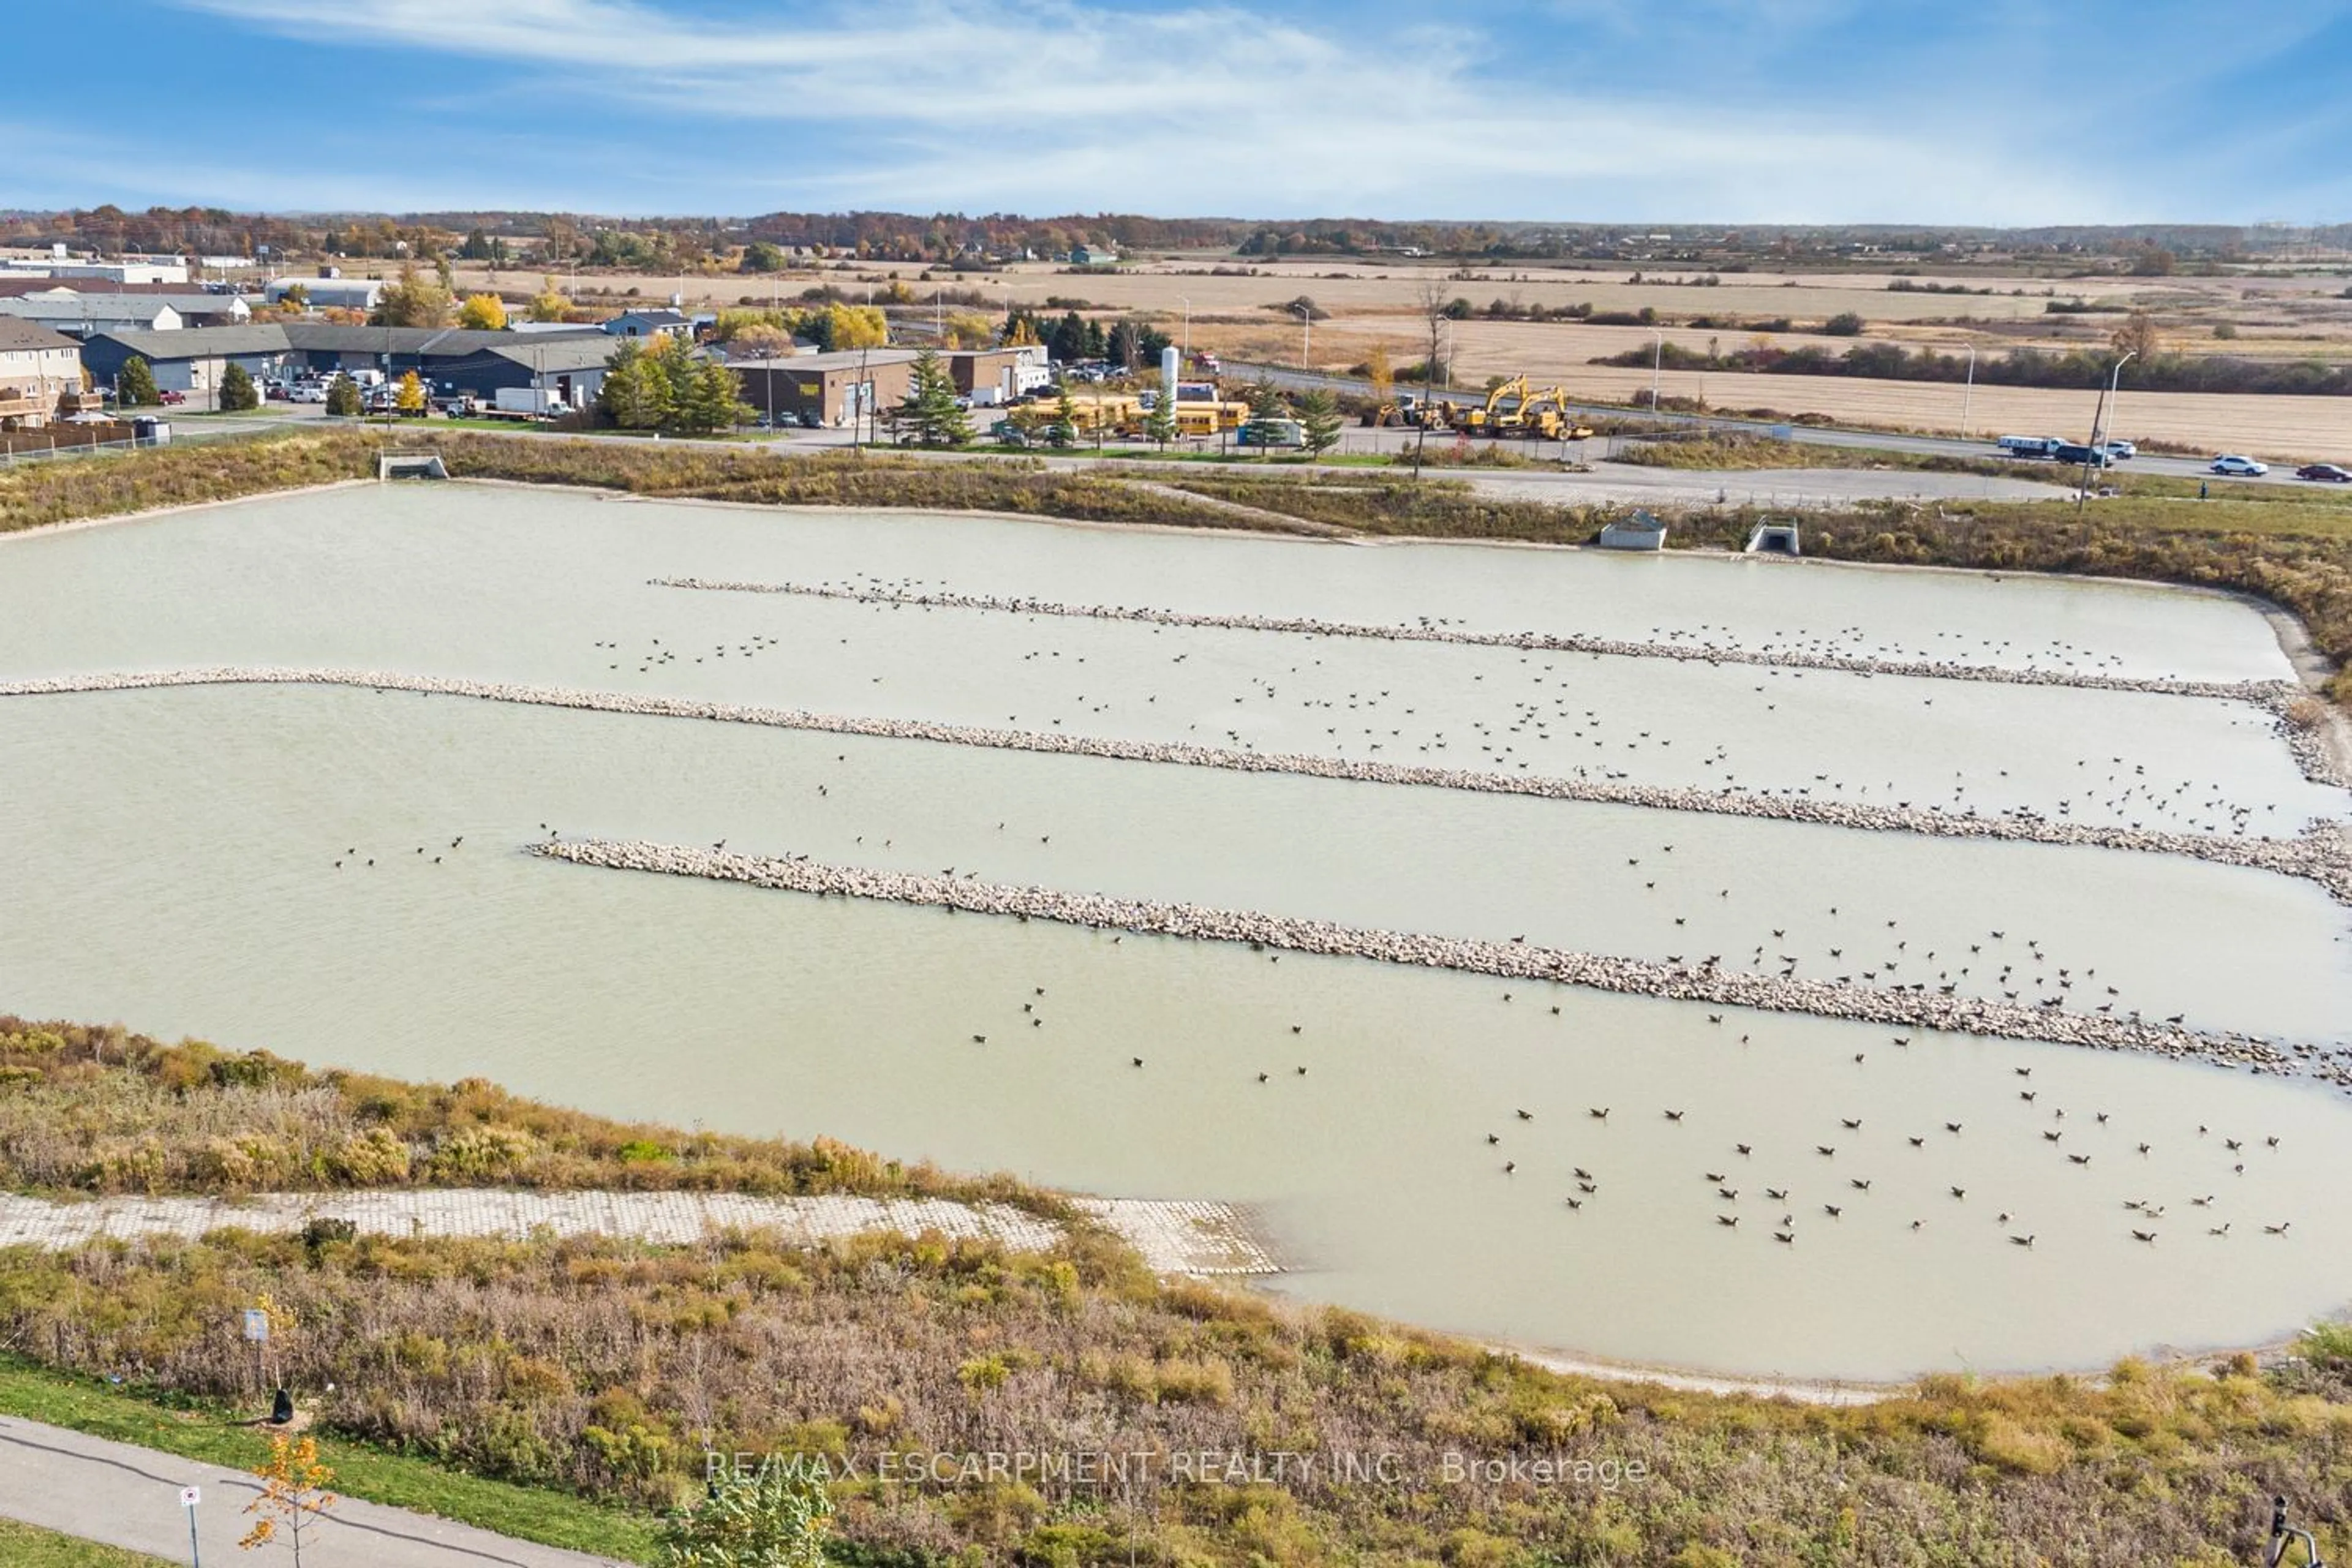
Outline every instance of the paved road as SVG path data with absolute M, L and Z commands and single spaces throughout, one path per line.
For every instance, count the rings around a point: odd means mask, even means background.
M 261 1484 L 247 1473 L 13 1417 L 0 1417 L 0 1516 L 180 1563 L 189 1561 L 189 1520 L 179 1500 L 183 1486 L 201 1489 L 196 1527 L 204 1563 L 253 1563 L 258 1568 L 292 1560 L 283 1545 L 244 1552 L 236 1544 L 252 1521 L 241 1512 Z M 615 1561 L 523 1542 L 414 1512 L 346 1499 L 340 1500 L 318 1521 L 315 1542 L 305 1526 L 305 1568 L 605 1568 Z
M 2001 458 L 1994 441 L 1776 424 L 1719 416 L 1665 413 L 1656 416 L 1664 422 L 1695 424 L 1719 430 L 1780 435 L 1801 444 L 1978 458 Z M 2242 484 L 2300 484 L 2289 468 L 2273 465 L 2270 475 L 2259 479 L 2221 479 L 2206 473 L 2206 458 L 2149 455 L 2130 459 L 2125 470 L 2210 480 L 2216 492 Z M 1233 363 L 1228 368 L 1236 378 L 1253 380 L 1262 375 L 1286 390 L 1320 388 L 1362 395 L 1370 391 L 1367 381 L 1265 365 Z M 1622 417 L 1639 411 L 1609 405 L 1570 404 L 1572 410 L 1589 416 Z M 1484 394 L 1440 390 L 1435 396 L 1456 405 L 1483 404 Z M 2053 482 L 2065 483 L 2067 474 L 2079 475 L 2080 470 L 2060 470 L 2053 464 Z M 1408 386 L 1399 389 L 1420 396 L 1419 389 Z

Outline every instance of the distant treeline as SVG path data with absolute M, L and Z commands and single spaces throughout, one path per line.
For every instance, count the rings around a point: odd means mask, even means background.
M 1645 344 L 1591 363 L 1648 369 L 1655 360 L 1669 369 L 1958 383 L 1969 375 L 1966 358 L 1925 348 L 1910 353 L 1895 344 L 1863 344 L 1835 353 L 1816 344 L 1789 349 L 1764 345 L 1713 354 L 1669 343 Z M 2120 385 L 2144 391 L 2352 396 L 2352 366 L 2315 361 L 2258 361 L 2225 356 L 2196 356 L 2168 353 L 2126 364 Z M 2116 356 L 2105 348 L 2058 353 L 2020 348 L 1997 358 L 1979 357 L 1973 374 L 1980 384 L 2082 389 L 2105 383 Z

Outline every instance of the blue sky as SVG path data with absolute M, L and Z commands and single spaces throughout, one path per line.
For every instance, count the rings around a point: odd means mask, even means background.
M 0 112 L 0 206 L 191 205 L 310 211 L 511 207 L 636 215 L 844 208 L 1627 221 L 2044 223 L 2352 219 L 2352 0 L 91 0 L 11 16 L 12 53 L 59 68 L 16 72 Z

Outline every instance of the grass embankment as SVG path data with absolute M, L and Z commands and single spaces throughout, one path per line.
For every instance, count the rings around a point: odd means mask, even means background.
M 0 1519 L 0 1560 L 13 1568 L 167 1568 L 167 1561 Z
M 940 461 L 908 455 L 789 457 L 727 447 L 448 433 L 428 438 L 459 477 L 586 485 L 653 497 L 853 507 L 977 510 L 1115 522 L 1156 522 L 1223 529 L 1273 526 L 1266 519 L 1213 505 L 1188 506 L 1173 490 L 1322 525 L 1383 536 L 1581 544 L 1624 508 L 1487 498 L 1453 479 L 1413 480 L 1383 470 L 1283 468 L 1058 472 L 1028 459 Z M 2110 475 L 2123 494 L 2094 502 L 2079 519 L 2071 501 L 1867 501 L 1814 519 L 1806 529 L 1806 552 L 1832 559 L 2014 571 L 2095 574 L 2231 589 L 2276 602 L 2303 619 L 2317 649 L 2340 665 L 2352 664 L 2352 495 L 2331 489 L 2216 484 L 2211 500 L 2194 500 L 2195 480 Z M 0 470 L 0 531 L 74 518 L 224 499 L 372 473 L 381 432 L 277 435 L 249 441 Z M 1674 547 L 1740 548 L 1752 524 L 1782 510 L 1660 507 Z M 2352 704 L 2352 673 L 2330 689 L 2337 702 Z
M 1067 1204 L 1007 1175 L 972 1179 L 898 1163 L 825 1139 L 804 1144 L 616 1121 L 522 1099 L 478 1079 L 441 1087 L 346 1072 L 316 1072 L 263 1051 L 232 1054 L 200 1040 L 170 1045 L 117 1028 L 30 1022 L 0 1014 L 0 1187 L 53 1194 L 324 1191 L 397 1187 L 497 1185 L 548 1189 L 678 1190 L 936 1197 L 1013 1205 L 1052 1218 L 1067 1218 Z
M 254 1409 L 260 1393 L 236 1311 L 268 1302 L 273 1368 L 316 1414 L 342 1490 L 637 1561 L 650 1561 L 652 1512 L 697 1489 L 704 1448 L 817 1456 L 836 1468 L 843 1563 L 1086 1564 L 1538 1563 L 2065 1562 L 2214 1563 L 2249 1559 L 2278 1489 L 2352 1550 L 2352 1334 L 2330 1331 L 2271 1369 L 2238 1356 L 2207 1368 L 2120 1365 L 2104 1386 L 2066 1378 L 1982 1383 L 1946 1376 L 1875 1406 L 1829 1409 L 1557 1375 L 1442 1336 L 1147 1273 L 1128 1249 L 1082 1227 L 1047 1254 L 929 1237 L 867 1237 L 807 1247 L 752 1234 L 666 1248 L 604 1239 L 464 1240 L 218 1233 L 200 1242 L 109 1242 L 69 1253 L 0 1253 L 0 1409 L 228 1463 L 249 1462 L 258 1440 L 224 1421 Z M 965 1474 L 963 1455 L 1149 1453 L 1129 1489 L 1031 1474 Z M 47 1047 L 0 1099 L 48 1093 L 47 1115 L 72 1115 L 75 1092 L 115 1105 L 113 1073 L 53 1072 Z M 211 1072 L 170 1091 L 235 1128 L 252 1103 Z M 1256 1476 L 1212 1481 L 1176 1475 L 1171 1455 L 1257 1456 Z M 888 1455 L 954 1456 L 917 1480 L 881 1478 Z M 1570 1466 L 1549 1478 L 1466 1468 L 1517 1459 Z M 1267 1475 L 1276 1453 L 1314 1456 L 1315 1468 Z M 1353 1481 L 1335 1472 L 1346 1454 L 1389 1478 Z
M 1761 436 L 1729 433 L 1690 437 L 1660 437 L 1621 444 L 1610 461 L 1672 469 L 1733 470 L 1795 468 L 1877 469 L 1961 473 L 1989 477 L 2063 481 L 2066 471 L 1991 459 L 1873 448 L 1808 444 Z
M 446 1463 L 428 1451 L 408 1455 L 329 1434 L 320 1438 L 320 1459 L 336 1472 L 331 1489 L 341 1495 L 434 1514 L 519 1538 L 644 1563 L 657 1563 L 654 1522 L 643 1511 L 553 1489 L 491 1479 Z M 60 1371 L 23 1355 L 0 1351 L 0 1413 L 229 1468 L 251 1469 L 268 1457 L 269 1438 L 248 1424 L 258 1407 L 249 1384 L 230 1397 L 205 1399 L 159 1378 L 134 1378 L 118 1385 L 89 1375 Z M 16 1311 L 13 1254 L 0 1250 L 0 1310 Z M 89 1559 L 94 1563 L 151 1562 L 134 1553 Z M 0 1560 L 16 1568 L 19 1559 L 0 1552 Z

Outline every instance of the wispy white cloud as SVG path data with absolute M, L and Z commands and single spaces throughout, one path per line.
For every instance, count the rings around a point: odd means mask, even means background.
M 2096 192 L 2042 190 L 2002 172 L 2009 120 L 1967 146 L 1925 121 L 1904 126 L 1853 110 L 1705 101 L 1702 92 L 1611 91 L 1567 49 L 1555 78 L 1526 68 L 1472 28 L 1293 21 L 1215 0 L 1149 11 L 1106 9 L 1068 0 L 929 0 L 910 7 L 799 8 L 788 21 L 693 19 L 637 0 L 389 0 L 334 9 L 306 0 L 183 0 L 215 15 L 303 39 L 478 58 L 635 105 L 645 115 L 805 128 L 826 167 L 746 174 L 741 188 L 814 205 L 1044 207 L 1142 206 L 1162 211 L 1788 220 L 1951 216 L 1993 220 L 2095 216 Z M 1790 25 L 1814 25 L 1852 0 L 1769 0 Z

